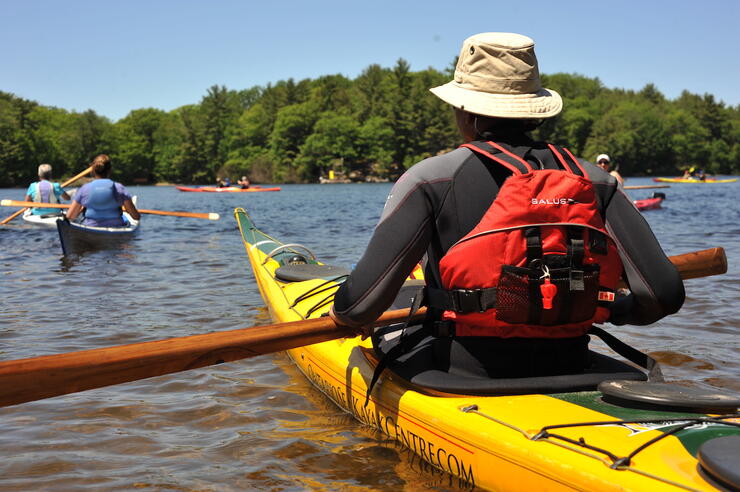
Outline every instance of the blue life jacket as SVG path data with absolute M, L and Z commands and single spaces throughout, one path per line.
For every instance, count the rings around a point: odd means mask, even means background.
M 32 196 L 33 201 L 37 202 L 52 203 L 59 203 L 57 196 L 56 196 L 53 183 L 43 180 L 33 184 L 35 184 Z M 50 208 L 32 208 L 32 214 L 37 215 L 56 213 L 60 212 L 60 209 Z
M 119 197 L 115 189 L 115 184 L 111 179 L 104 178 L 102 179 L 97 179 L 86 185 L 89 187 L 89 197 L 86 205 L 85 217 L 97 221 L 120 219 L 122 215 L 121 210 L 121 204 L 119 201 Z

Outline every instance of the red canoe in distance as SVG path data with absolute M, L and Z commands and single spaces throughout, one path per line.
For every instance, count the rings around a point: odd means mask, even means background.
M 236 192 L 240 193 L 247 192 L 257 192 L 280 191 L 281 187 L 262 187 L 253 185 L 245 189 L 238 187 L 215 187 L 211 186 L 195 187 L 175 186 L 179 191 L 188 192 L 210 192 L 221 193 Z

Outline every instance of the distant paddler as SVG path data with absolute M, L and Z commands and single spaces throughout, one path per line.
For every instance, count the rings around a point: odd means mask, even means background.
M 75 220 L 82 212 L 84 216 L 82 225 L 102 227 L 123 227 L 127 225 L 126 220 L 123 216 L 121 206 L 135 220 L 140 220 L 140 214 L 135 205 L 130 194 L 122 184 L 114 181 L 109 178 L 111 170 L 111 158 L 105 154 L 100 154 L 90 163 L 94 180 L 79 188 L 66 215 L 69 220 Z
M 86 175 L 91 169 L 89 168 L 84 171 L 78 174 L 61 184 L 59 187 L 63 189 L 64 187 L 69 185 Z M 15 218 L 19 216 L 27 210 L 27 206 L 15 212 L 1 221 L 0 220 L 0 225 L 4 225 L 7 224 Z M 28 200 L 28 191 L 26 197 Z M 44 206 L 40 208 L 45 208 Z
M 617 179 L 618 183 L 623 186 L 624 184 L 624 179 L 616 169 L 616 167 L 611 166 L 610 157 L 606 154 L 601 154 L 597 156 L 596 162 L 599 167 Z

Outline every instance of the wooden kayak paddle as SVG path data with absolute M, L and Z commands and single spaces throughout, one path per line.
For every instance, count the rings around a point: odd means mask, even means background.
M 664 188 L 668 188 L 671 186 L 669 185 L 637 185 L 635 186 L 626 186 L 622 187 L 626 190 L 648 189 Z
M 79 179 L 83 177 L 87 174 L 92 171 L 92 165 L 90 167 L 66 181 L 59 185 L 63 188 L 71 184 Z M 29 207 L 25 206 L 25 207 L 15 212 L 4 220 L 0 221 L 0 225 L 5 225 L 16 217 L 20 215 Z M 43 204 L 46 206 L 47 204 Z
M 217 213 L 198 213 L 173 211 L 149 210 L 145 209 L 136 209 L 143 214 L 148 214 L 168 216 L 186 217 L 213 220 L 219 220 L 221 216 Z M 5 199 L 0 201 L 0 206 L 16 206 L 33 207 L 56 208 L 65 209 L 70 208 L 70 204 L 54 204 L 35 202 L 18 201 Z
M 243 359 L 349 336 L 347 329 L 336 325 L 330 317 L 311 319 L 247 328 L 67 353 L 0 362 L 0 406 L 7 406 L 137 380 Z M 712 249 L 669 257 L 684 278 L 693 278 L 725 273 L 728 268 L 723 248 Z M 409 315 L 408 308 L 385 313 L 370 326 L 377 327 L 405 321 Z M 414 316 L 412 321 L 420 321 L 426 312 L 423 307 Z

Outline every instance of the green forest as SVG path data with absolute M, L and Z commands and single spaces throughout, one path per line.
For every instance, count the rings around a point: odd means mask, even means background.
M 150 108 L 135 109 L 115 123 L 91 110 L 80 113 L 43 105 L 0 91 L 0 187 L 24 186 L 35 180 L 38 163 L 52 164 L 56 181 L 84 170 L 94 156 L 103 152 L 113 157 L 114 179 L 127 184 L 177 183 L 212 184 L 218 178 L 248 175 L 254 183 L 315 183 L 331 169 L 357 181 L 394 179 L 419 160 L 451 149 L 460 144 L 451 108 L 427 90 L 451 80 L 453 69 L 412 71 L 402 58 L 391 69 L 372 64 L 353 80 L 339 74 L 298 81 L 290 80 L 238 90 L 213 85 L 199 102 L 168 111 Z M 598 153 L 608 153 L 623 175 L 678 175 L 688 166 L 697 166 L 712 174 L 740 174 L 740 107 L 729 107 L 709 94 L 697 95 L 684 91 L 676 100 L 669 100 L 651 83 L 639 91 L 606 88 L 598 78 L 560 73 L 543 76 L 543 86 L 555 89 L 564 97 L 564 111 L 557 117 L 546 121 L 534 134 L 535 138 L 566 146 L 575 154 L 593 161 Z

